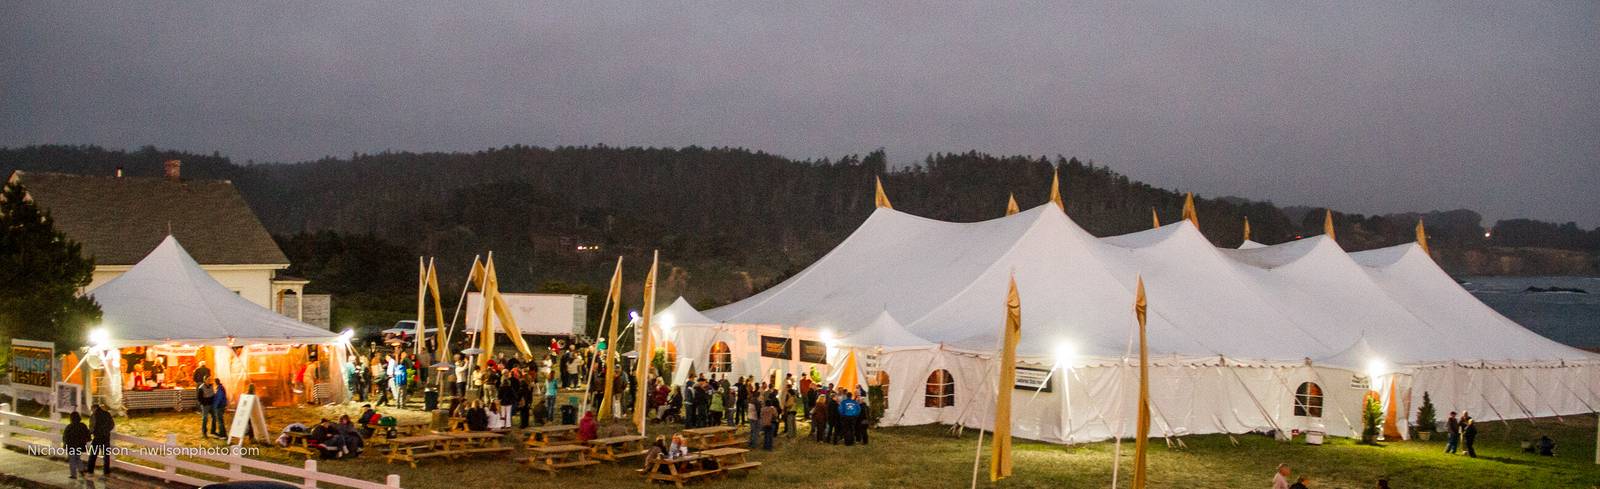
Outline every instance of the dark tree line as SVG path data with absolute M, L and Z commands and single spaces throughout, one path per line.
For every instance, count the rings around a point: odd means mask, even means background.
M 120 165 L 131 175 L 160 175 L 162 160 L 181 159 L 186 178 L 231 179 L 296 263 L 296 271 L 342 296 L 365 293 L 377 297 L 414 292 L 415 255 L 439 256 L 442 282 L 457 293 L 474 256 L 493 249 L 504 290 L 535 290 L 555 281 L 603 290 L 616 255 L 625 255 L 629 296 L 635 296 L 651 249 L 661 249 L 663 300 L 685 294 L 699 307 L 732 301 L 812 262 L 853 231 L 873 210 L 873 178 L 881 175 L 896 209 L 937 219 L 972 222 L 1003 216 L 1007 195 L 1013 194 L 1024 208 L 1046 203 L 1052 170 L 1060 170 L 1068 214 L 1089 232 L 1103 236 L 1148 229 L 1153 208 L 1165 223 L 1179 220 L 1183 194 L 1132 180 L 1104 166 L 1068 157 L 996 156 L 974 152 L 933 154 L 917 164 L 890 169 L 882 150 L 832 159 L 798 160 L 738 148 L 536 147 L 518 145 L 467 153 L 378 153 L 289 164 L 237 164 L 225 157 L 144 148 L 129 152 L 82 146 L 33 146 L 0 150 L 0 168 L 110 175 Z M 1427 218 L 1430 238 L 1436 247 L 1469 247 L 1499 244 L 1598 250 L 1594 231 L 1524 220 L 1502 221 L 1487 244 L 1479 214 L 1461 211 L 1375 216 L 1336 213 L 1340 245 L 1357 250 L 1411 241 L 1417 217 Z M 1220 247 L 1238 245 L 1244 216 L 1249 217 L 1255 241 L 1271 244 L 1322 232 L 1322 210 L 1223 197 L 1197 199 L 1203 234 Z

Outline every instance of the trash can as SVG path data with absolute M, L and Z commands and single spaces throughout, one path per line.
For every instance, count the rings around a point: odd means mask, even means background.
M 433 389 L 429 389 L 424 392 L 424 409 L 427 411 L 433 411 L 438 409 L 439 399 L 439 392 Z
M 577 407 L 572 405 L 565 405 L 560 406 L 561 424 L 572 425 L 577 424 Z
M 1324 424 L 1320 422 L 1313 422 L 1308 428 L 1306 432 L 1306 443 L 1310 445 L 1322 445 L 1326 434 L 1326 429 Z

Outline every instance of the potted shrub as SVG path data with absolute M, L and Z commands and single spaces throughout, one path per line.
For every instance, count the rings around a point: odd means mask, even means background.
M 1363 427 L 1361 440 L 1363 444 L 1376 444 L 1377 438 L 1380 433 L 1382 420 L 1382 409 L 1381 404 L 1376 396 L 1372 395 L 1368 395 L 1365 399 L 1365 405 L 1363 409 L 1361 418 Z
M 1424 441 L 1430 440 L 1432 433 L 1436 430 L 1437 424 L 1435 407 L 1431 401 L 1429 393 L 1424 391 L 1422 403 L 1419 409 L 1417 422 L 1414 426 L 1417 432 L 1417 436 Z

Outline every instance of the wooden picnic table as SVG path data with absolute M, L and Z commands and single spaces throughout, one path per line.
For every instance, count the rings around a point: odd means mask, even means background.
M 540 446 L 530 448 L 531 455 L 527 460 L 528 464 L 535 469 L 544 470 L 553 475 L 560 470 L 571 468 L 579 468 L 598 464 L 599 462 L 588 458 L 590 451 L 588 447 L 572 444 Z
M 701 451 L 700 454 L 716 459 L 718 468 L 725 472 L 732 472 L 756 468 L 760 466 L 762 462 L 752 462 L 747 460 L 747 455 L 750 450 L 743 448 L 716 448 Z
M 395 427 L 398 434 L 402 436 L 408 436 L 417 435 L 431 424 L 428 420 L 413 420 L 411 421 L 397 421 Z
M 592 440 L 587 441 L 592 448 L 591 456 L 597 459 L 618 463 L 621 459 L 644 455 L 648 451 L 645 447 L 645 437 L 637 435 L 626 435 Z
M 540 447 L 544 446 L 578 444 L 577 438 L 577 425 L 548 425 L 539 427 L 531 427 L 526 430 L 530 435 L 526 443 L 530 447 Z
M 657 481 L 670 482 L 681 489 L 687 483 L 710 478 L 722 473 L 722 469 L 708 466 L 707 462 L 714 462 L 715 458 L 699 453 L 693 453 L 672 459 L 662 458 L 648 459 L 643 473 L 649 482 Z
M 451 439 L 443 442 L 443 450 L 450 453 L 451 458 L 467 454 L 510 451 L 514 448 L 501 443 L 505 438 L 505 434 L 485 431 L 476 432 L 453 432 L 441 434 Z
M 434 434 L 391 438 L 387 445 L 388 450 L 386 460 L 389 464 L 399 460 L 406 462 L 415 469 L 417 459 L 440 456 L 449 456 L 451 452 L 440 449 L 440 445 L 453 439 L 449 436 Z
M 736 428 L 729 426 L 715 426 L 702 428 L 686 429 L 681 432 L 690 446 L 696 449 L 702 450 L 734 446 L 741 443 L 735 436 Z

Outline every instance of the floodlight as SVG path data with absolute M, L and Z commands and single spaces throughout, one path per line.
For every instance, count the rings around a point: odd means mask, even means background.
M 1076 357 L 1076 352 L 1074 346 L 1069 341 L 1062 341 L 1055 346 L 1054 355 L 1056 364 L 1063 368 L 1070 368 Z
M 98 346 L 105 344 L 110 340 L 110 332 L 103 326 L 92 329 L 88 334 L 88 340 L 91 345 Z

